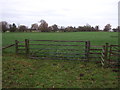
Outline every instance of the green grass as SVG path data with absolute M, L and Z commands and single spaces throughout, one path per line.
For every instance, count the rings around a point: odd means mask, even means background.
M 87 40 L 91 41 L 92 44 L 97 45 L 102 45 L 106 43 L 114 44 L 118 43 L 118 38 L 113 36 L 118 36 L 116 32 L 67 32 L 65 33 L 3 33 L 2 36 L 2 42 L 3 40 L 2 44 L 3 46 L 11 44 L 15 43 L 14 42 L 14 40 L 22 40 L 26 39 L 45 40 L 82 40 L 82 41 L 86 40 L 89 41 Z
M 117 72 L 113 72 L 111 68 L 104 68 L 100 65 L 93 62 L 85 63 L 78 61 L 74 61 L 54 60 L 34 60 L 27 58 L 23 55 L 16 55 L 12 52 L 14 52 L 14 47 L 7 49 L 3 51 L 3 60 L 2 58 L 3 64 L 3 68 L 2 66 L 3 72 L 3 79 L 2 83 L 4 88 L 31 88 L 29 87 L 36 88 L 114 88 L 118 87 L 118 85 Z M 3 33 L 2 36 L 2 46 L 5 46 L 10 44 L 14 44 L 14 41 L 17 40 L 24 41 L 24 39 L 43 40 L 82 40 L 82 41 L 86 40 L 90 40 L 92 45 L 104 45 L 105 43 L 114 44 L 118 44 L 117 37 L 113 37 L 118 35 L 114 32 L 71 32 L 67 33 Z M 69 44 L 71 43 L 66 43 Z
M 118 86 L 117 74 L 116 72 L 112 72 L 112 69 L 108 68 L 103 68 L 99 65 L 94 63 L 82 63 L 78 61 L 68 61 L 60 60 L 62 61 L 56 60 L 34 60 L 28 59 L 23 56 L 17 56 L 13 54 L 11 54 L 5 53 L 7 54 L 3 54 L 3 88 L 117 88 Z
M 25 39 L 40 40 L 77 40 L 86 41 L 90 41 L 91 43 L 91 45 L 105 45 L 105 43 L 114 44 L 118 44 L 118 38 L 114 36 L 118 36 L 118 33 L 114 32 L 67 32 L 65 33 L 3 33 L 2 36 L 2 46 L 8 46 L 6 45 L 14 44 L 15 42 L 15 40 L 24 41 Z M 15 51 L 13 47 L 11 48 L 4 50 L 8 52 L 13 52 Z M 81 43 L 76 43 L 79 44 Z

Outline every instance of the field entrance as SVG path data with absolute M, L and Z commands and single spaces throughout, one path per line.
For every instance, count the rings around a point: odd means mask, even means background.
M 87 60 L 88 58 L 88 57 L 89 41 L 68 41 L 52 40 L 29 40 L 29 57 L 35 59 L 50 59 L 55 60 L 53 59 L 62 60 Z
M 15 46 L 16 54 L 20 54 L 19 53 L 23 54 L 32 59 L 44 59 L 49 60 L 47 59 L 56 60 L 72 60 L 87 61 L 91 61 L 95 62 L 100 63 L 104 66 L 108 64 L 110 65 L 114 63 L 117 63 L 118 58 L 120 55 L 119 51 L 120 51 L 119 47 L 120 47 L 119 45 L 111 45 L 108 43 L 107 43 L 104 45 L 95 46 L 90 44 L 90 41 L 71 41 L 55 40 L 31 40 L 25 39 L 25 41 L 21 41 L 15 40 L 15 44 L 12 44 L 6 47 L 1 48 L 4 49 L 14 46 Z
M 53 59 L 60 60 L 84 60 L 84 61 L 88 60 L 88 56 L 90 45 L 90 41 L 69 41 L 53 40 L 25 40 L 25 44 L 27 55 L 30 57 L 28 58 L 37 59 L 50 59 L 55 60 Z M 20 51 L 20 48 L 19 49 Z

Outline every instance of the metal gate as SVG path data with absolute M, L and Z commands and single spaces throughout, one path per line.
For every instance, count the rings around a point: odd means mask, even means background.
M 29 58 L 36 59 L 50 59 L 55 60 L 53 59 L 60 60 L 82 60 L 84 61 L 89 60 L 89 53 L 90 45 L 90 41 L 69 41 L 53 40 L 26 40 L 26 44 L 28 49 L 28 52 L 27 50 Z

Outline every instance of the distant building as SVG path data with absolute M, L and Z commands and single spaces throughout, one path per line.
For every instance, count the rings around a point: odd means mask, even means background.
M 111 29 L 115 32 L 120 32 L 120 26 L 119 26 L 117 28 Z

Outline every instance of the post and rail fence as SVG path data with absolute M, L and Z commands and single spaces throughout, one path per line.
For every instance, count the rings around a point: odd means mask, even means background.
M 7 48 L 15 46 L 15 53 L 18 54 L 19 54 L 20 51 L 24 51 L 24 54 L 30 58 L 37 59 L 43 59 L 40 57 L 46 57 L 48 58 L 46 59 L 53 57 L 55 57 L 55 59 L 58 59 L 62 57 L 62 59 L 68 59 L 66 60 L 71 59 L 67 57 L 71 57 L 74 60 L 80 60 L 87 61 L 91 61 L 91 58 L 94 58 L 96 61 L 96 58 L 99 58 L 100 60 L 100 62 L 103 66 L 107 64 L 111 64 L 112 60 L 114 63 L 113 57 L 112 59 L 113 55 L 115 57 L 120 57 L 120 45 L 109 45 L 109 43 L 104 44 L 106 45 L 96 46 L 92 46 L 90 43 L 90 41 L 71 41 L 55 40 L 33 40 L 25 39 L 25 41 L 21 41 L 15 40 L 15 44 L 12 44 L 6 47 L 1 48 L 3 49 L 3 50 Z M 65 43 L 65 42 L 70 42 L 74 44 L 64 44 L 62 43 Z M 56 41 L 57 42 L 61 43 L 63 44 L 57 44 L 59 43 L 57 43 L 56 45 Z M 42 47 L 37 48 L 35 47 L 40 46 Z M 66 52 L 69 51 L 71 51 L 67 53 L 63 53 Z M 98 57 L 94 57 L 97 55 L 99 55 Z M 37 42 L 41 42 L 40 43 L 36 44 Z M 39 54 L 44 54 L 43 56 Z M 48 43 L 43 43 L 43 42 L 47 42 Z M 49 43 L 54 42 L 55 42 L 51 44 Z M 77 47 L 78 45 L 78 48 L 73 48 L 76 47 Z M 47 57 L 48 55 L 50 57 Z M 70 48 L 65 48 L 68 47 Z M 33 42 L 35 43 L 32 43 Z M 20 45 L 21 44 L 23 45 Z M 92 56 L 93 55 L 95 56 Z

